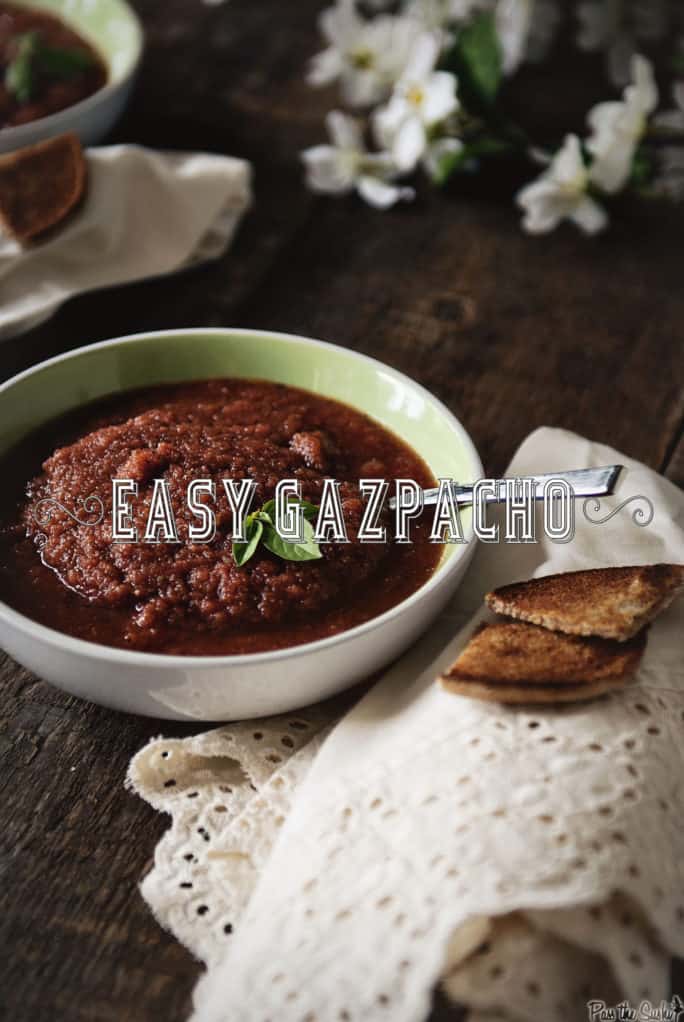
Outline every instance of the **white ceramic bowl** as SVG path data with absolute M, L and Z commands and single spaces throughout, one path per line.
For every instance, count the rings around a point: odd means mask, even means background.
M 445 545 L 440 563 L 431 578 L 410 597 L 378 617 L 338 635 L 280 651 L 230 656 L 186 657 L 127 651 L 79 640 L 40 625 L 0 602 L 0 644 L 21 664 L 68 692 L 118 710 L 181 720 L 231 720 L 286 712 L 333 695 L 387 664 L 414 641 L 446 603 L 461 579 L 475 547 L 472 541 L 465 545 Z M 403 437 L 428 463 L 435 474 L 470 482 L 482 475 L 482 465 L 467 432 L 446 407 L 417 383 L 380 362 L 336 346 L 304 338 L 246 330 L 201 329 L 143 334 L 97 344 L 48 360 L 0 386 L 0 455 L 32 429 L 65 411 L 106 394 L 150 384 L 220 376 L 262 378 L 298 386 L 352 404 Z M 469 514 L 462 518 L 467 539 L 473 540 Z
M 137 15 L 125 0 L 11 0 L 18 6 L 36 8 L 58 16 L 95 47 L 104 60 L 108 70 L 108 81 L 102 88 L 87 98 L 63 110 L 23 125 L 0 130 L 0 153 L 6 153 L 69 131 L 76 132 L 84 145 L 93 145 L 105 137 L 123 111 L 130 95 L 143 50 L 143 31 Z

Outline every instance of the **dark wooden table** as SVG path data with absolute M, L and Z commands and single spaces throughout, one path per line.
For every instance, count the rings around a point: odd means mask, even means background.
M 318 0 L 235 0 L 216 8 L 194 0 L 138 0 L 150 44 L 136 96 L 115 138 L 157 147 L 206 149 L 246 157 L 254 164 L 256 202 L 230 252 L 218 263 L 179 278 L 147 282 L 71 301 L 49 324 L 1 348 L 3 377 L 45 357 L 105 337 L 162 327 L 240 325 L 297 332 L 330 340 L 379 357 L 427 385 L 462 418 L 491 474 L 502 471 L 520 441 L 539 424 L 563 426 L 609 444 L 684 483 L 684 291 L 681 284 L 684 212 L 657 205 L 625 206 L 609 235 L 590 242 L 569 228 L 541 240 L 522 235 L 517 214 L 495 181 L 465 194 L 422 193 L 415 204 L 382 215 L 352 198 L 337 201 L 312 197 L 303 186 L 298 151 L 323 138 L 322 119 L 333 98 L 310 90 L 304 82 L 304 62 L 318 47 L 315 23 Z M 199 965 L 153 921 L 136 888 L 167 822 L 122 787 L 130 756 L 154 734 L 186 734 L 189 728 L 119 715 L 64 696 L 5 659 L 1 667 L 0 754 L 2 758 L 0 955 L 4 974 L 0 989 L 2 1019 L 173 1022 L 184 1019 Z M 605 94 L 596 62 L 587 61 L 587 72 L 550 91 L 540 71 L 523 75 L 518 100 L 539 122 L 562 105 L 569 123 L 580 124 L 582 111 Z

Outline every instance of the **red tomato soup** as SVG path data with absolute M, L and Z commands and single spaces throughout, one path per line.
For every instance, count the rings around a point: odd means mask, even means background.
M 428 467 L 406 444 L 365 415 L 341 403 L 291 387 L 260 381 L 218 379 L 123 393 L 61 417 L 24 440 L 0 465 L 5 484 L 0 541 L 0 598 L 25 615 L 62 632 L 102 644 L 137 650 L 192 655 L 241 654 L 282 648 L 336 634 L 377 616 L 406 598 L 428 580 L 441 556 L 441 545 L 429 542 L 430 519 L 425 517 L 412 522 L 411 545 L 393 543 L 391 517 L 386 514 L 387 543 L 360 543 L 357 533 L 365 506 L 358 489 L 359 478 L 411 478 L 424 488 L 436 485 Z M 349 543 L 320 543 L 320 559 L 297 562 L 281 559 L 260 544 L 248 562 L 238 567 L 232 552 L 232 515 L 222 487 L 223 478 L 255 480 L 252 512 L 273 497 L 280 479 L 297 479 L 303 500 L 319 505 L 325 477 L 337 479 Z M 210 543 L 189 542 L 189 526 L 199 524 L 187 506 L 187 487 L 194 478 L 214 481 L 216 532 Z M 179 542 L 143 543 L 155 477 L 167 481 Z M 112 478 L 133 479 L 139 490 L 130 504 L 139 542 L 112 542 Z M 98 526 L 79 524 L 66 511 L 88 517 L 77 501 L 93 494 L 101 499 L 106 513 Z M 46 518 L 45 501 L 57 501 Z

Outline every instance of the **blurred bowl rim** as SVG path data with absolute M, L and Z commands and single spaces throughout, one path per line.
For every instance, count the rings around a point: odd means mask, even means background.
M 0 618 L 26 634 L 32 635 L 44 642 L 71 652 L 131 667 L 136 666 L 162 670 L 172 668 L 233 667 L 270 662 L 309 655 L 354 639 L 383 626 L 412 607 L 459 569 L 461 561 L 471 550 L 474 539 L 472 521 L 464 529 L 465 542 L 453 556 L 439 564 L 426 582 L 402 601 L 376 617 L 332 636 L 280 649 L 244 654 L 210 655 L 181 655 L 128 650 L 80 639 L 34 621 L 0 600 Z M 176 329 L 151 331 L 112 338 L 74 349 L 43 361 L 17 374 L 0 385 L 0 402 L 4 393 L 24 379 L 51 366 L 81 357 L 86 353 L 139 342 L 145 339 L 189 334 L 211 336 L 242 335 L 246 334 L 285 341 L 295 341 L 319 349 L 332 349 L 389 374 L 404 385 L 409 385 L 424 400 L 443 416 L 456 434 L 473 469 L 473 479 L 483 477 L 484 470 L 477 450 L 470 436 L 458 418 L 432 393 L 412 378 L 379 360 L 349 348 L 297 334 L 244 327 L 188 327 Z M 362 409 L 351 405 L 364 414 L 370 414 Z

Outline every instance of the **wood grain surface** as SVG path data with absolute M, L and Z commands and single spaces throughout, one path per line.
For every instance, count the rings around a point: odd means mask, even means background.
M 504 187 L 420 193 L 416 204 L 381 215 L 356 201 L 315 198 L 304 189 L 298 151 L 323 137 L 322 118 L 333 96 L 311 91 L 304 82 L 305 61 L 318 47 L 315 0 L 234 0 L 217 8 L 191 0 L 136 0 L 147 30 L 148 48 L 134 99 L 114 138 L 162 148 L 206 149 L 244 157 L 254 162 L 256 202 L 230 252 L 217 263 L 176 279 L 150 281 L 73 300 L 43 327 L 1 347 L 4 378 L 45 357 L 105 337 L 164 327 L 238 325 L 305 333 L 369 353 L 412 375 L 450 405 L 473 435 L 488 473 L 500 473 L 525 435 L 540 425 L 563 426 L 613 446 L 684 483 L 684 296 L 681 258 L 684 212 L 656 204 L 623 207 L 610 234 L 590 242 L 568 227 L 543 240 L 525 237 Z M 122 788 L 127 761 L 152 735 L 190 734 L 190 728 L 121 715 L 66 697 L 5 658 L 1 665 L 0 944 L 0 1018 L 68 1022 L 180 1022 L 187 1014 L 199 965 L 155 923 L 136 890 L 167 821 Z M 554 93 L 554 103 L 575 120 L 602 92 L 599 62 L 586 60 L 586 72 Z M 551 112 L 548 90 L 536 70 L 523 75 L 512 100 L 541 120 Z M 436 1003 L 434 1019 L 454 1017 L 447 1005 Z

